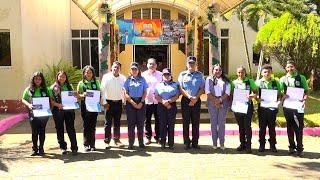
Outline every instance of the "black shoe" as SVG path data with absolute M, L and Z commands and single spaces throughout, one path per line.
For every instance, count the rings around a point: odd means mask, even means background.
M 170 148 L 168 149 L 173 150 L 175 148 L 174 145 L 172 145 L 168 147 Z
M 270 148 L 271 152 L 277 153 L 278 151 L 275 145 L 270 145 Z
M 159 144 L 160 142 L 159 138 L 154 137 L 156 143 Z
M 162 150 L 165 149 L 165 143 L 163 143 L 162 142 L 161 147 Z
M 252 151 L 251 147 L 246 147 L 246 153 L 247 153 L 251 154 L 252 152 Z
M 133 150 L 134 149 L 133 145 L 129 145 L 128 148 L 129 150 Z
M 244 151 L 246 149 L 244 145 L 240 145 L 235 149 L 238 151 Z
M 90 151 L 91 150 L 92 151 L 96 151 L 96 148 L 95 147 L 91 147 Z
M 92 149 L 88 146 L 84 146 L 85 153 L 86 152 L 92 151 L 90 150 Z
M 147 147 L 143 144 L 141 144 L 140 143 L 139 148 L 144 149 Z
M 65 149 L 61 149 L 61 154 L 63 155 L 67 154 L 67 150 Z
M 75 156 L 79 153 L 78 152 L 77 150 L 72 150 L 72 155 Z
M 45 154 L 44 149 L 42 148 L 38 150 L 40 151 L 37 153 L 41 156 L 44 156 Z
M 37 156 L 38 154 L 38 152 L 34 150 L 32 150 L 32 152 L 31 156 Z
M 151 140 L 152 139 L 147 139 L 146 145 L 150 145 L 152 143 Z
M 192 148 L 196 149 L 200 149 L 200 146 L 196 144 L 194 144 L 193 143 Z
M 186 144 L 184 148 L 184 150 L 189 150 L 190 149 L 190 145 L 188 144 Z
M 289 153 L 290 154 L 294 154 L 295 153 L 295 149 L 293 148 L 289 148 L 288 154 Z
M 304 154 L 303 151 L 297 151 L 297 156 L 302 157 L 303 157 Z
M 264 152 L 265 150 L 265 144 L 260 144 L 258 152 L 259 151 L 260 152 Z

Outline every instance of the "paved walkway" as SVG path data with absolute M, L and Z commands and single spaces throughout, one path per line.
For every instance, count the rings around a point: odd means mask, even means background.
M 82 133 L 77 134 L 79 145 L 80 143 L 78 156 L 72 156 L 71 154 L 61 155 L 57 143 L 55 133 L 48 133 L 45 145 L 46 156 L 42 157 L 30 157 L 31 143 L 31 134 L 7 134 L 0 136 L 0 179 L 56 179 L 60 178 L 69 179 L 158 179 L 303 179 L 320 179 L 320 137 L 304 137 L 305 152 L 305 156 L 302 158 L 287 155 L 287 139 L 285 135 L 277 137 L 279 153 L 273 153 L 269 152 L 263 153 L 257 153 L 258 143 L 257 135 L 253 137 L 253 154 L 239 153 L 233 149 L 238 145 L 238 136 L 227 136 L 225 145 L 229 148 L 224 151 L 211 149 L 211 138 L 208 136 L 201 136 L 200 139 L 201 150 L 194 150 L 184 151 L 182 144 L 182 137 L 175 137 L 176 144 L 176 148 L 172 151 L 168 149 L 162 151 L 158 144 L 152 144 L 143 150 L 130 151 L 126 149 L 111 148 L 110 150 L 105 150 L 103 141 L 98 139 L 96 145 L 97 151 L 86 153 L 83 152 L 82 141 Z M 127 139 L 122 139 L 123 143 L 127 144 Z

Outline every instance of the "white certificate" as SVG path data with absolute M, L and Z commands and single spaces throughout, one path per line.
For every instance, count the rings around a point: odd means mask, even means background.
M 87 90 L 86 92 L 86 96 L 85 100 L 86 108 L 89 112 L 101 112 L 100 97 L 100 91 L 94 90 Z
M 278 90 L 266 89 L 261 89 L 261 94 L 260 96 L 261 100 L 260 105 L 261 107 L 270 108 L 278 108 L 279 102 L 277 100 Z
M 234 93 L 233 98 L 231 109 L 235 112 L 241 113 L 245 113 L 246 114 L 248 110 L 248 104 L 246 103 L 250 100 L 248 99 L 249 93 L 251 91 L 247 90 L 239 89 L 234 89 Z
M 40 97 L 36 98 L 32 98 L 33 113 L 34 117 L 39 117 L 52 116 L 52 113 L 50 107 L 49 101 L 49 97 Z
M 64 111 L 65 110 L 78 109 L 79 107 L 78 100 L 74 95 L 75 92 L 73 91 L 62 91 L 61 94 L 61 99 Z
M 288 87 L 287 90 L 286 95 L 290 96 L 284 100 L 283 107 L 287 108 L 294 109 L 301 111 L 303 108 L 304 103 L 302 102 L 304 94 L 304 89 L 302 88 Z

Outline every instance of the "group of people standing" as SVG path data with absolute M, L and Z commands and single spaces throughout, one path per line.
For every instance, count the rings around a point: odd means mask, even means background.
M 293 62 L 288 62 L 286 66 L 287 75 L 283 76 L 279 81 L 272 77 L 272 66 L 264 65 L 261 70 L 262 78 L 256 82 L 246 76 L 245 68 L 241 67 L 237 68 L 237 79 L 231 82 L 222 71 L 222 67 L 218 64 L 213 66 L 211 75 L 205 79 L 202 73 L 197 70 L 197 60 L 193 55 L 186 58 L 187 69 L 179 74 L 178 82 L 174 82 L 170 69 L 166 68 L 161 72 L 157 70 L 157 61 L 151 57 L 147 62 L 147 70 L 142 73 L 137 62 L 132 62 L 130 68 L 130 74 L 127 78 L 121 74 L 121 63 L 117 61 L 113 62 L 110 73 L 103 75 L 101 83 L 96 77 L 93 67 L 87 66 L 83 68 L 83 78 L 79 83 L 74 94 L 81 102 L 81 115 L 83 122 L 83 143 L 85 151 L 95 151 L 95 135 L 98 112 L 90 112 L 86 109 L 85 100 L 88 90 L 94 90 L 101 91 L 101 104 L 105 110 L 105 125 L 104 123 L 106 149 L 110 149 L 110 143 L 112 139 L 117 147 L 125 147 L 120 140 L 120 121 L 124 103 L 128 126 L 128 149 L 134 149 L 135 135 L 135 127 L 137 132 L 139 148 L 144 148 L 152 142 L 152 134 L 151 119 L 153 114 L 155 120 L 154 137 L 155 142 L 160 144 L 163 150 L 167 146 L 174 150 L 174 132 L 177 109 L 176 101 L 181 97 L 181 110 L 183 121 L 183 135 L 184 149 L 187 150 L 191 148 L 200 149 L 199 142 L 199 131 L 201 104 L 200 96 L 205 93 L 207 97 L 207 104 L 210 116 L 213 149 L 217 149 L 219 140 L 219 148 L 224 151 L 226 114 L 232 103 L 232 97 L 235 89 L 245 89 L 250 91 L 248 97 L 248 109 L 246 113 L 234 112 L 239 128 L 240 145 L 236 150 L 251 153 L 251 140 L 252 136 L 251 121 L 254 109 L 252 99 L 256 99 L 258 103 L 264 101 L 260 97 L 261 89 L 273 89 L 278 91 L 277 100 L 282 101 L 288 97 L 286 93 L 287 87 L 296 87 L 304 89 L 303 102 L 307 97 L 308 86 L 305 77 L 297 72 Z M 33 145 L 32 150 L 32 155 L 44 155 L 45 128 L 49 117 L 32 117 L 32 98 L 41 97 L 50 97 L 50 101 L 57 134 L 57 138 L 62 154 L 67 154 L 67 144 L 64 139 L 64 123 L 71 143 L 72 154 L 76 155 L 78 151 L 75 128 L 74 129 L 75 114 L 74 110 L 64 110 L 61 101 L 61 91 L 74 91 L 73 85 L 69 83 L 67 74 L 61 70 L 56 77 L 55 83 L 47 88 L 42 72 L 37 72 L 32 76 L 30 84 L 24 91 L 22 101 L 29 109 Z M 289 143 L 289 153 L 296 153 L 302 156 L 303 148 L 302 140 L 303 132 L 303 113 L 293 109 L 284 108 L 284 114 L 287 121 L 287 127 Z M 276 139 L 275 124 L 278 108 L 269 108 L 261 107 L 259 103 L 258 107 L 260 152 L 265 151 L 265 143 L 266 127 L 268 127 L 270 148 L 272 152 L 277 152 L 276 145 Z M 192 126 L 192 140 L 189 134 L 190 123 Z M 144 130 L 147 141 L 144 143 Z M 297 144 L 293 141 L 295 133 Z M 113 138 L 110 134 L 113 126 Z

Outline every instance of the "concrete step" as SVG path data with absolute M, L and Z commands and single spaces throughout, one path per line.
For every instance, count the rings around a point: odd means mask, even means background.
M 208 112 L 202 112 L 200 115 L 200 123 L 210 123 L 210 116 Z M 236 121 L 234 117 L 234 114 L 229 110 L 227 114 L 226 121 L 228 123 L 236 123 Z M 101 113 L 98 116 L 97 122 L 97 126 L 103 126 L 104 124 L 105 119 L 105 115 Z M 127 125 L 127 117 L 125 113 L 123 113 L 121 117 L 121 126 Z M 176 124 L 182 124 L 182 116 L 181 112 L 178 112 L 176 116 Z M 154 117 L 152 117 L 152 123 L 154 123 Z

